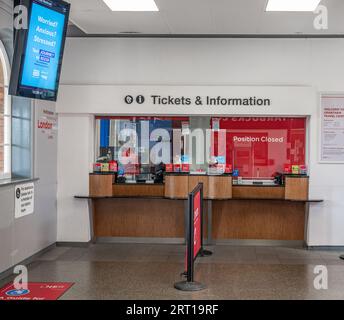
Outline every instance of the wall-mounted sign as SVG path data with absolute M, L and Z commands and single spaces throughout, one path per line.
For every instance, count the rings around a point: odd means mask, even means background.
M 75 113 L 133 115 L 186 115 L 210 115 L 214 116 L 233 115 L 309 115 L 313 114 L 316 103 L 316 96 L 314 88 L 302 86 L 287 87 L 269 86 L 157 86 L 125 86 L 107 85 L 103 86 L 95 85 L 63 85 L 57 107 L 57 113 Z
M 15 217 L 16 219 L 33 213 L 34 211 L 34 183 L 25 183 L 27 184 L 23 184 L 15 186 Z
M 344 95 L 323 95 L 321 98 L 321 135 L 320 160 L 321 162 L 336 163 L 344 163 Z
M 152 94 L 146 98 L 142 95 L 138 95 L 134 100 L 134 97 L 130 95 L 126 95 L 124 99 L 126 104 L 131 104 L 135 101 L 139 104 L 143 104 L 147 100 L 154 105 L 184 106 L 188 106 L 192 105 L 201 106 L 205 105 L 210 106 L 271 106 L 271 99 L 267 98 L 260 98 L 255 96 L 245 97 L 238 97 L 214 96 L 197 96 L 193 97 L 189 96 L 173 96 L 169 95 L 165 96 Z
M 29 15 L 28 20 L 28 29 L 21 29 L 16 31 L 13 64 L 13 68 L 11 73 L 10 94 L 20 96 L 45 100 L 56 101 L 59 84 L 60 75 L 70 8 L 70 4 L 61 0 L 22 0 L 20 4 L 27 7 Z
M 37 124 L 37 128 L 42 135 L 46 136 L 48 140 L 55 139 L 57 134 L 57 114 L 53 111 L 46 109 L 41 109 L 40 111 L 39 109 Z

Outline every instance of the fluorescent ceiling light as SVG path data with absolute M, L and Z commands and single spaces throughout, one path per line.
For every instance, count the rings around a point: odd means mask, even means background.
M 267 3 L 266 11 L 291 11 L 298 12 L 296 11 L 305 12 L 309 11 L 311 12 L 315 11 L 315 10 L 318 6 L 320 4 L 321 0 L 269 0 L 268 5 Z
M 103 0 L 108 7 L 113 11 L 159 11 L 159 10 L 154 0 Z

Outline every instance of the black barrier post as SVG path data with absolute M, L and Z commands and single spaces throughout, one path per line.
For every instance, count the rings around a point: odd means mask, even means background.
M 203 284 L 194 281 L 194 262 L 196 258 L 194 254 L 194 196 L 200 191 L 200 210 L 201 228 L 200 233 L 201 239 L 203 236 L 202 228 L 203 226 L 202 222 L 203 218 L 203 184 L 200 183 L 188 196 L 188 208 L 189 216 L 188 214 L 187 237 L 187 267 L 186 274 L 187 280 L 175 283 L 174 286 L 177 289 L 183 291 L 198 291 L 202 290 L 206 288 Z M 201 254 L 202 250 L 202 239 L 201 241 L 201 247 L 198 254 Z
M 342 255 L 341 254 L 340 259 L 344 260 L 344 255 Z

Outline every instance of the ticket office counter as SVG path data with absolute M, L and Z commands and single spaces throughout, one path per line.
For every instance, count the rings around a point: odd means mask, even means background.
M 231 175 L 214 176 L 210 175 L 195 175 L 176 173 L 165 174 L 164 183 L 156 184 L 126 183 L 127 184 L 116 183 L 113 174 L 90 174 L 90 196 L 77 198 L 89 198 L 91 231 L 93 238 L 99 241 L 115 241 L 158 243 L 183 243 L 185 238 L 187 205 L 187 195 L 200 181 L 204 186 L 204 203 L 205 213 L 204 234 L 208 243 L 213 243 L 255 240 L 293 241 L 302 244 L 305 238 L 309 203 L 321 201 L 308 199 L 309 178 L 305 176 L 286 176 L 284 186 L 233 185 Z
M 304 117 L 283 118 L 277 117 L 136 117 L 96 116 L 96 162 L 106 159 L 119 162 L 117 170 L 124 179 L 119 180 L 110 174 L 91 174 L 89 199 L 91 224 L 94 236 L 99 240 L 116 240 L 152 242 L 184 242 L 187 205 L 187 194 L 200 182 L 204 184 L 205 232 L 208 242 L 228 242 L 236 240 L 250 240 L 305 241 L 309 200 L 308 196 L 309 178 L 304 176 L 287 176 L 284 185 L 235 185 L 230 175 L 200 175 L 177 173 L 166 173 L 162 184 L 154 184 L 151 177 L 152 164 L 157 162 L 156 145 L 180 146 L 177 159 L 174 152 L 162 162 L 168 164 L 190 163 L 189 170 L 209 172 L 214 164 L 232 165 L 232 169 L 243 179 L 262 179 L 274 177 L 277 172 L 294 172 L 285 169 L 285 165 L 300 167 L 307 164 L 306 132 L 308 120 Z M 197 152 L 192 147 L 192 133 L 200 128 L 204 135 L 203 140 L 196 140 L 198 145 L 203 145 L 205 150 L 210 150 L 210 161 L 201 168 L 190 160 L 203 152 L 201 147 Z M 122 130 L 130 131 L 131 147 L 124 148 L 125 140 L 120 139 Z M 123 155 L 134 159 L 134 165 L 124 165 L 120 159 Z M 209 149 L 204 138 L 209 130 L 213 133 L 210 137 L 211 145 Z M 140 159 L 150 154 L 150 168 Z M 180 136 L 171 134 L 180 130 Z M 135 183 L 147 181 L 152 183 Z M 117 183 L 122 180 L 128 183 Z M 151 141 L 150 136 L 156 137 Z

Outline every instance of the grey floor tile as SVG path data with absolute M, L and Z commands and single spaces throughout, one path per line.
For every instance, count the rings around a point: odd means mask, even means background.
M 37 260 L 48 261 L 52 261 L 56 260 L 62 255 L 69 251 L 71 249 L 68 247 L 56 247 L 51 250 L 43 254 L 37 258 Z
M 322 259 L 302 258 L 300 257 L 296 258 L 292 258 L 288 257 L 284 258 L 279 257 L 281 264 L 288 265 L 324 265 L 326 260 Z

